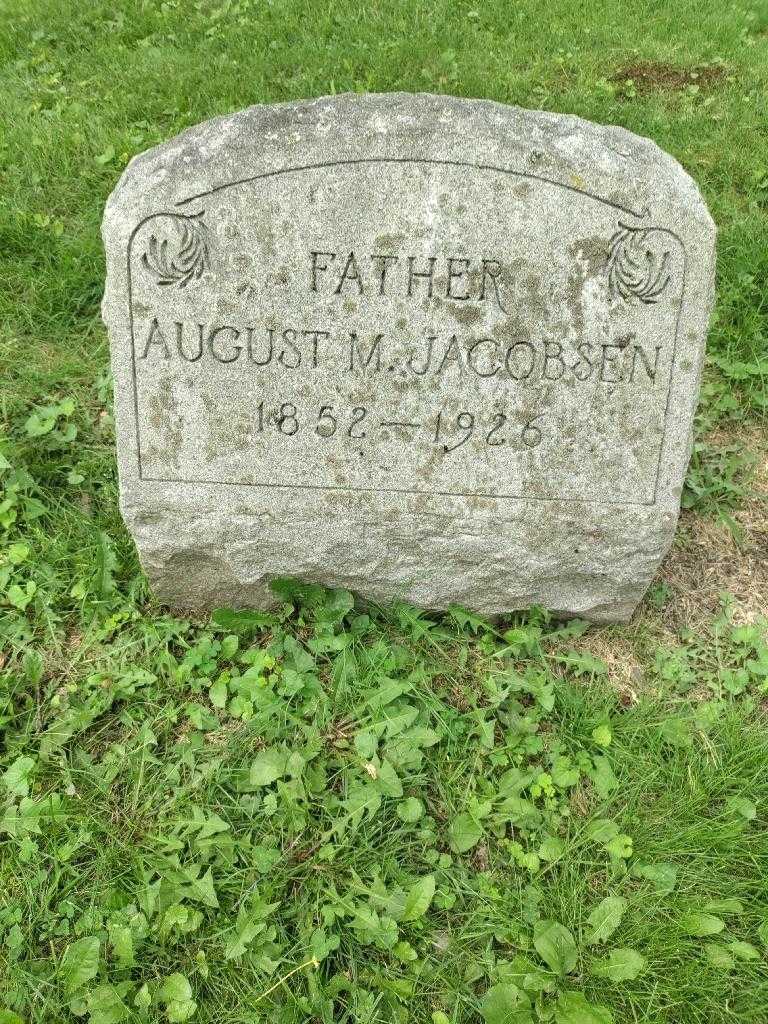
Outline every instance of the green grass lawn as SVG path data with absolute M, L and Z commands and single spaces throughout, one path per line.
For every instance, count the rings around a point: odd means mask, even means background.
M 652 0 L 636 3 L 393 2 L 0 0 L 0 738 L 0 1024 L 154 1022 L 315 1024 L 640 1024 L 758 1024 L 768 1019 L 768 736 L 767 555 L 768 267 L 768 3 Z M 403 607 L 371 608 L 347 594 L 282 582 L 274 614 L 217 612 L 207 622 L 178 617 L 153 601 L 118 513 L 108 352 L 98 309 L 104 277 L 99 227 L 104 202 L 128 158 L 203 119 L 248 105 L 337 92 L 396 90 L 450 92 L 572 113 L 646 134 L 675 155 L 698 181 L 719 227 L 718 293 L 683 527 L 667 568 L 630 626 L 601 628 L 551 622 L 540 610 L 492 626 L 458 610 L 440 618 Z

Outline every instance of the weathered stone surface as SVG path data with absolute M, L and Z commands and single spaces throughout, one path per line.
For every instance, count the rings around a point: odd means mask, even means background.
M 108 203 L 104 223 L 108 276 L 103 311 L 113 347 L 122 510 L 157 594 L 177 607 L 264 605 L 270 601 L 269 579 L 289 575 L 353 589 L 378 599 L 401 597 L 434 609 L 457 603 L 491 614 L 533 604 L 597 620 L 621 620 L 631 615 L 674 536 L 713 291 L 714 226 L 693 180 L 655 144 L 618 128 L 488 102 L 396 94 L 340 97 L 251 109 L 202 124 L 131 161 Z

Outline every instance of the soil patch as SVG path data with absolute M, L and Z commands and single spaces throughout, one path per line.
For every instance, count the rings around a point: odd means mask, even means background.
M 611 76 L 611 81 L 622 85 L 631 80 L 637 93 L 644 94 L 656 91 L 676 92 L 691 86 L 697 86 L 702 89 L 712 88 L 726 77 L 727 69 L 721 65 L 707 65 L 692 67 L 685 67 L 654 61 L 640 61 L 625 65 Z
M 674 593 L 664 610 L 664 615 L 675 628 L 700 626 L 717 612 L 722 594 L 732 595 L 735 621 L 746 623 L 768 618 L 768 441 L 762 431 L 756 432 L 731 439 L 756 455 L 754 471 L 749 484 L 750 495 L 733 514 L 737 534 L 724 522 L 687 512 L 681 515 L 678 540 L 662 566 L 661 577 Z

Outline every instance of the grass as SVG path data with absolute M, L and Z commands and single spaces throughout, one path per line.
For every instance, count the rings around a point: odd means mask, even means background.
M 768 312 L 768 147 L 763 106 L 768 78 L 768 5 L 749 3 L 445 3 L 89 2 L 0 2 L 0 639 L 0 1022 L 280 1022 L 556 1024 L 760 1022 L 768 1017 L 767 655 L 758 564 L 765 533 L 764 480 Z M 153 601 L 118 513 L 107 343 L 97 312 L 104 274 L 98 229 L 104 201 L 130 156 L 205 118 L 246 105 L 347 90 L 450 92 L 575 113 L 652 136 L 695 176 L 718 223 L 718 297 L 679 546 L 632 625 L 599 629 L 553 623 L 539 610 L 493 626 L 460 612 L 433 618 L 407 607 L 375 608 L 340 594 L 285 583 L 274 615 L 219 612 L 206 622 L 176 617 Z M 706 596 L 699 599 L 710 566 L 726 566 Z M 740 587 L 733 599 L 717 597 L 720 579 Z
M 596 1017 L 609 1006 L 616 1020 L 762 1021 L 768 1005 L 763 949 L 768 936 L 765 878 L 768 839 L 759 822 L 768 792 L 768 736 L 749 692 L 750 681 L 768 678 L 768 649 L 758 627 L 734 627 L 721 615 L 714 644 L 657 653 L 652 669 L 659 694 L 629 705 L 608 685 L 605 664 L 573 646 L 584 626 L 555 626 L 539 613 L 498 631 L 458 613 L 437 622 L 405 606 L 388 610 L 356 608 L 349 594 L 284 584 L 282 609 L 275 614 L 218 612 L 208 629 L 163 615 L 114 615 L 74 641 L 75 667 L 41 706 L 38 700 L 41 663 L 29 652 L 12 688 L 3 854 L 6 998 L 36 1021 L 90 1013 L 90 1021 L 188 1019 L 211 1021 L 348 1021 L 471 1020 L 506 1021 L 493 1000 L 521 1000 L 520 1022 L 534 1019 L 526 1003 L 564 1015 L 568 999 L 586 999 Z M 541 939 L 547 921 L 565 930 L 555 951 Z M 183 995 L 174 1009 L 163 1003 L 170 978 Z M 686 699 L 693 684 L 707 687 L 708 699 Z M 607 900 L 609 919 L 598 928 L 593 915 Z M 280 980 L 304 964 L 289 986 Z

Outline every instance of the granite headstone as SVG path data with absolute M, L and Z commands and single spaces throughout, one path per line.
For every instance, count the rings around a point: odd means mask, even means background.
M 121 508 L 159 598 L 177 607 L 264 606 L 273 601 L 269 580 L 286 575 L 354 590 L 375 599 L 403 598 L 432 609 L 459 604 L 488 614 L 540 603 L 557 613 L 610 622 L 629 617 L 649 584 L 675 533 L 713 293 L 715 228 L 696 185 L 674 159 L 645 138 L 571 117 L 449 97 L 395 94 L 338 97 L 252 108 L 199 125 L 132 160 L 107 204 L 103 229 L 108 271 L 103 313 L 111 338 L 117 419 Z

